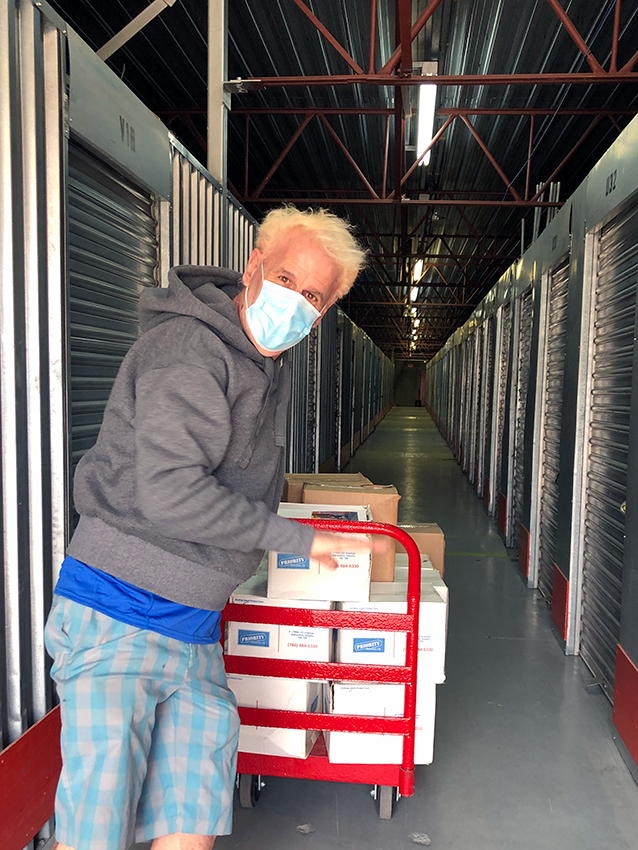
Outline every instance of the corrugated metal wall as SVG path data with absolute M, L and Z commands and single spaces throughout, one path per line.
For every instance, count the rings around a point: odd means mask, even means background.
M 51 691 L 45 669 L 43 626 L 50 599 L 52 579 L 63 553 L 66 521 L 67 472 L 64 440 L 66 408 L 63 362 L 65 354 L 62 237 L 64 152 L 63 148 L 61 47 L 59 34 L 30 2 L 0 4 L 0 235 L 0 265 L 3 274 L 0 289 L 0 397 L 3 585 L 2 589 L 0 663 L 0 747 L 14 740 L 29 726 L 44 715 L 51 704 Z
M 0 294 L 0 469 L 3 584 L 0 596 L 0 749 L 13 741 L 52 707 L 53 699 L 43 641 L 44 624 L 57 574 L 73 524 L 71 492 L 72 467 L 95 440 L 117 367 L 138 334 L 137 303 L 143 287 L 164 284 L 169 263 L 224 264 L 238 271 L 245 266 L 253 246 L 256 223 L 238 203 L 226 197 L 205 169 L 174 140 L 167 147 L 165 186 L 169 189 L 172 168 L 173 202 L 148 189 L 127 170 L 118 168 L 84 132 L 94 126 L 86 119 L 81 137 L 68 129 L 66 92 L 69 85 L 73 102 L 73 80 L 66 77 L 66 37 L 31 0 L 0 2 L 0 221 L 0 262 L 3 272 Z M 308 437 L 310 339 L 292 351 L 294 392 L 288 467 L 305 472 L 310 450 L 313 465 L 335 462 L 338 441 L 347 448 L 341 462 L 347 462 L 351 453 L 352 387 L 361 383 L 361 355 L 352 367 L 349 346 L 353 335 L 364 336 L 343 314 L 333 310 L 313 338 L 323 346 L 317 361 L 316 431 Z M 391 404 L 392 364 L 368 341 L 368 360 L 375 364 L 375 393 L 385 388 L 386 409 Z M 337 393 L 337 320 L 343 338 L 342 385 Z M 335 405 L 341 399 L 341 436 L 337 436 Z M 75 69 L 95 58 L 87 48 L 87 59 L 76 53 Z M 97 74 L 112 74 L 96 58 Z M 371 420 L 358 408 L 360 426 Z

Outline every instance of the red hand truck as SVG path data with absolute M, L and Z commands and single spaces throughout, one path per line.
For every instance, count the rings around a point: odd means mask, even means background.
M 391 818 L 395 799 L 399 796 L 412 796 L 414 792 L 414 749 L 419 611 L 420 597 L 420 553 L 414 540 L 404 531 L 392 525 L 382 523 L 321 520 L 295 520 L 327 532 L 378 534 L 395 538 L 406 550 L 409 560 L 407 614 L 344 612 L 228 604 L 222 613 L 222 622 L 230 621 L 337 629 L 359 629 L 383 631 L 402 631 L 407 633 L 406 662 L 405 666 L 389 666 L 225 656 L 227 673 L 285 678 L 375 683 L 399 683 L 405 685 L 404 717 L 354 716 L 239 707 L 240 721 L 246 725 L 303 730 L 396 734 L 404 736 L 402 764 L 333 764 L 329 762 L 323 736 L 319 737 L 307 759 L 239 752 L 237 769 L 240 805 L 251 808 L 256 804 L 262 786 L 261 777 L 271 776 L 373 784 L 380 818 Z

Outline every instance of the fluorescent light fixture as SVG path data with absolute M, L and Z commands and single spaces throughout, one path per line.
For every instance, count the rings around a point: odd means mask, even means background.
M 413 274 L 413 279 L 415 283 L 419 281 L 423 273 L 423 259 L 418 259 L 414 265 Z
M 411 288 L 410 295 L 410 300 L 413 301 L 418 297 L 419 289 L 416 285 Z
M 422 155 L 424 151 L 431 142 L 433 137 L 433 129 L 435 113 L 437 86 L 434 84 L 424 84 L 419 87 L 419 99 L 416 153 L 417 159 Z M 421 160 L 419 165 L 426 166 L 430 163 L 431 150 L 429 150 Z

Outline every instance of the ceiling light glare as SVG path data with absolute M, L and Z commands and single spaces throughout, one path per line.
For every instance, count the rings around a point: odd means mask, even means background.
M 415 327 L 419 327 L 420 323 L 420 319 L 414 319 L 414 321 L 413 323 Z
M 436 102 L 436 96 L 437 86 L 433 84 L 424 84 L 419 87 L 419 100 L 416 154 L 418 159 L 427 147 L 432 142 Z M 431 149 L 422 158 L 419 165 L 426 166 L 430 163 Z
M 419 281 L 422 276 L 423 272 L 423 259 L 418 259 L 414 265 L 413 274 L 413 279 L 415 283 Z
M 417 311 L 416 307 L 412 307 L 411 310 L 412 316 L 416 316 L 417 315 Z
M 417 286 L 413 286 L 410 291 L 410 300 L 413 301 L 418 297 L 419 289 Z

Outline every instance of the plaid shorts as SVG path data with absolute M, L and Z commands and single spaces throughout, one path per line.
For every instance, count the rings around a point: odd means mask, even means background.
M 227 686 L 220 644 L 194 645 L 122 623 L 90 608 L 55 594 L 45 633 L 46 647 L 54 662 L 51 673 L 59 693 L 62 723 L 61 742 L 63 766 L 55 800 L 56 840 L 77 850 L 126 850 L 135 841 L 145 841 L 176 832 L 203 835 L 230 834 L 239 724 L 235 698 Z

